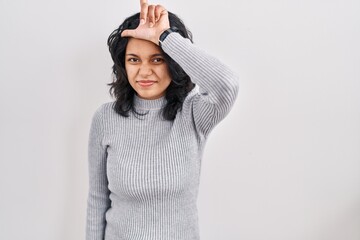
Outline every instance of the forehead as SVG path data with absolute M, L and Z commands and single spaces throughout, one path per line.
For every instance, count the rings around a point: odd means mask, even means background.
M 161 54 L 161 52 L 160 47 L 155 44 L 152 42 L 145 40 L 134 38 L 130 38 L 126 47 L 126 54 L 135 54 L 141 56 L 151 55 L 156 54 Z

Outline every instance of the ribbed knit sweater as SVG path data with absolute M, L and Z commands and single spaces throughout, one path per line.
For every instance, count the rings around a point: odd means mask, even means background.
M 86 240 L 200 240 L 197 202 L 202 156 L 205 144 L 210 132 L 229 112 L 236 98 L 239 88 L 237 75 L 219 60 L 205 52 L 178 33 L 170 33 L 162 44 L 162 49 L 180 65 L 196 85 L 188 94 L 184 100 L 182 110 L 177 113 L 175 120 L 171 121 L 165 120 L 161 117 L 162 109 L 166 103 L 165 97 L 153 100 L 146 100 L 135 96 L 134 105 L 138 111 L 147 111 L 148 114 L 140 118 L 131 113 L 129 117 L 124 117 L 116 113 L 113 108 L 114 102 L 104 103 L 98 107 L 93 116 L 90 130 L 88 148 L 89 188 L 87 205 Z

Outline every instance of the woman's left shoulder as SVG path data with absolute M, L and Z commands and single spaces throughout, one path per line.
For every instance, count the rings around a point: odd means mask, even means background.
M 196 84 L 195 84 L 192 90 L 189 91 L 184 100 L 183 104 L 187 104 L 191 103 L 194 99 L 195 96 L 199 94 L 199 86 Z
M 195 84 L 195 85 L 192 90 L 189 91 L 185 98 L 183 102 L 182 109 L 182 113 L 186 115 L 191 114 L 193 104 L 199 96 L 201 94 L 199 88 L 199 86 Z

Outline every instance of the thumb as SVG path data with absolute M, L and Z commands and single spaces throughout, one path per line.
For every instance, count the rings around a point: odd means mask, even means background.
M 134 37 L 135 39 L 136 35 L 137 35 L 135 30 L 127 30 L 129 29 L 125 30 L 121 33 L 121 37 Z

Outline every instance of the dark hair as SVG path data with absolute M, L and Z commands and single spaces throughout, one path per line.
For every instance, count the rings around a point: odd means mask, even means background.
M 114 30 L 110 35 L 107 42 L 114 64 L 112 68 L 113 82 L 106 85 L 112 86 L 109 90 L 110 95 L 116 98 L 114 109 L 116 112 L 125 117 L 129 116 L 129 111 L 132 111 L 136 117 L 147 113 L 138 113 L 134 107 L 134 96 L 136 93 L 130 84 L 129 84 L 125 68 L 125 52 L 128 41 L 128 37 L 121 37 L 122 31 L 126 29 L 135 29 L 139 24 L 140 13 L 137 13 L 127 18 L 116 30 Z M 166 105 L 162 110 L 163 117 L 167 120 L 174 120 L 176 116 L 177 112 L 181 110 L 184 99 L 188 93 L 195 85 L 190 78 L 180 66 L 168 55 L 161 49 L 162 53 L 167 64 L 172 81 L 166 90 L 165 97 L 167 101 Z M 174 26 L 178 28 L 180 33 L 184 38 L 188 38 L 192 42 L 192 34 L 185 26 L 182 20 L 174 14 L 168 11 L 170 26 Z

